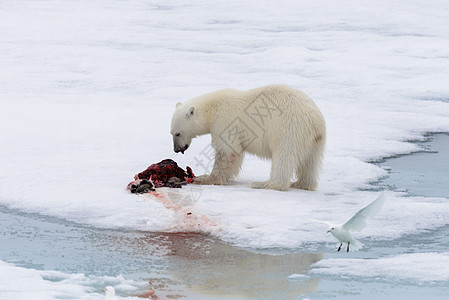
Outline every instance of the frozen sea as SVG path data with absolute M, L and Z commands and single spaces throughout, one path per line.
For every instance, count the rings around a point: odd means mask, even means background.
M 448 193 L 449 139 L 449 87 L 446 80 L 449 67 L 449 3 L 445 1 L 355 1 L 226 1 L 169 1 L 113 0 L 43 1 L 7 0 L 0 4 L 0 299 L 104 299 L 104 286 L 114 286 L 120 299 L 137 299 L 149 291 L 149 281 L 160 299 L 445 299 L 449 293 L 449 197 Z M 283 83 L 301 89 L 314 99 L 326 118 L 328 133 L 327 149 L 318 191 L 291 190 L 287 192 L 252 190 L 250 183 L 268 178 L 270 163 L 247 156 L 242 173 L 230 186 L 187 187 L 169 195 L 178 206 L 154 198 L 131 195 L 124 188 L 131 178 L 150 164 L 169 157 L 201 174 L 210 171 L 210 160 L 204 154 L 211 144 L 209 135 L 196 139 L 185 155 L 173 154 L 168 125 L 176 103 L 221 88 L 249 89 L 271 83 Z M 314 218 L 340 223 L 378 196 L 385 188 L 389 189 L 384 207 L 357 236 L 366 246 L 359 252 L 336 252 L 338 244 Z M 185 195 L 190 201 L 178 202 Z

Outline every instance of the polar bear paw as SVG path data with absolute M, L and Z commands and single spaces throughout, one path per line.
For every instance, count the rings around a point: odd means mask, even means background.
M 287 191 L 289 187 L 289 184 L 284 184 L 275 182 L 268 180 L 267 181 L 261 182 L 253 182 L 251 187 L 257 189 L 270 189 L 282 191 Z
M 291 184 L 290 187 L 298 189 L 306 190 L 311 191 L 315 191 L 316 189 L 316 184 L 306 184 L 295 182 Z
M 219 179 L 214 176 L 210 175 L 200 175 L 202 176 L 195 177 L 193 183 L 197 184 L 206 185 L 222 185 L 223 183 L 222 181 L 218 180 Z

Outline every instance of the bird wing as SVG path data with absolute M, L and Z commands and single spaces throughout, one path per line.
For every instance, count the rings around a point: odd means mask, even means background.
M 385 200 L 385 193 L 382 193 L 378 198 L 371 203 L 365 207 L 361 209 L 351 218 L 344 224 L 343 223 L 343 228 L 347 230 L 359 231 L 363 229 L 367 225 L 366 220 L 369 217 L 374 215 L 380 211 Z

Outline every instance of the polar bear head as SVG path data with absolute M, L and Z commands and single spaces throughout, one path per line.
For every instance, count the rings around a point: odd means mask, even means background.
M 196 131 L 197 124 L 196 119 L 196 111 L 194 106 L 186 105 L 181 104 L 183 103 L 177 103 L 175 112 L 172 117 L 171 128 L 170 132 L 173 137 L 174 150 L 176 153 L 180 152 L 184 154 L 184 152 L 190 145 L 192 138 L 195 138 L 198 134 Z

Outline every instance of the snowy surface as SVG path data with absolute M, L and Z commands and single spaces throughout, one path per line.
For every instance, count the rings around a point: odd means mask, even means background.
M 157 232 L 178 231 L 197 231 L 211 234 L 236 246 L 252 248 L 282 248 L 306 251 L 334 248 L 335 242 L 322 225 L 311 223 L 310 218 L 340 223 L 378 196 L 377 192 L 361 191 L 387 172 L 369 163 L 388 156 L 411 153 L 421 149 L 411 141 L 422 140 L 427 132 L 449 132 L 449 87 L 447 83 L 449 32 L 448 1 L 431 1 L 425 4 L 407 1 L 313 1 L 234 1 L 190 1 L 188 5 L 163 1 L 3 1 L 0 5 L 0 186 L 0 204 L 22 211 L 39 213 L 101 228 L 122 228 Z M 211 167 L 202 155 L 209 145 L 210 137 L 197 138 L 184 156 L 173 153 L 168 126 L 176 103 L 204 93 L 226 87 L 248 89 L 271 83 L 283 83 L 301 89 L 314 99 L 326 118 L 328 130 L 328 142 L 319 190 L 315 192 L 296 190 L 285 192 L 253 190 L 249 188 L 252 181 L 268 178 L 270 164 L 253 157 L 246 158 L 243 172 L 231 186 L 202 186 L 200 197 L 190 209 L 193 214 L 211 220 L 196 227 L 185 221 L 186 215 L 158 201 L 135 196 L 124 191 L 127 183 L 150 164 L 168 157 L 175 159 L 182 167 L 190 165 L 198 176 Z M 356 238 L 379 240 L 390 240 L 449 224 L 449 203 L 447 199 L 412 197 L 405 198 L 403 194 L 389 192 L 384 208 Z M 11 266 L 0 264 L 1 273 Z M 401 256 L 403 262 L 415 257 Z M 440 264 L 449 274 L 448 264 Z
M 316 263 L 313 267 L 312 274 L 324 274 L 342 277 L 349 276 L 357 276 L 371 279 L 384 280 L 392 280 L 396 282 L 407 281 L 413 281 L 418 283 L 425 282 L 445 282 L 449 281 L 449 275 L 447 268 L 441 267 L 449 264 L 449 253 L 420 253 L 406 254 L 376 259 L 326 259 Z
M 143 286 L 139 286 L 139 283 L 124 279 L 123 277 L 89 277 L 82 274 L 67 274 L 55 271 L 43 271 L 15 266 L 0 260 L 0 294 L 3 299 L 13 299 L 17 300 L 40 299 L 44 300 L 51 299 L 67 299 L 69 294 L 71 299 L 76 299 L 91 300 L 104 299 L 104 286 L 111 285 L 115 287 L 118 295 L 126 295 L 128 299 L 141 299 L 137 297 L 130 296 L 133 292 L 136 293 L 142 290 Z

